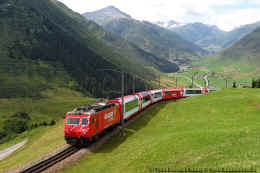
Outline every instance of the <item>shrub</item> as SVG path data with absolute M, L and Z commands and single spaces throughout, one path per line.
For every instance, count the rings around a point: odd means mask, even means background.
M 257 86 L 257 80 L 253 79 L 252 82 L 252 88 L 256 88 Z
M 28 129 L 28 125 L 26 121 L 17 119 L 11 119 L 13 120 L 8 120 L 4 121 L 4 125 L 3 129 L 9 134 L 10 133 L 21 133 L 27 130 Z
M 31 119 L 28 113 L 22 112 L 18 112 L 16 113 L 11 117 L 22 119 L 29 120 L 31 120 Z
M 0 131 L 0 140 L 1 140 L 8 135 L 7 134 L 7 133 L 3 131 Z
M 52 126 L 56 124 L 55 120 L 52 120 L 49 125 Z
M 233 85 L 232 86 L 233 88 L 237 88 L 236 81 L 233 81 Z
M 48 124 L 48 123 L 44 121 L 42 124 L 43 126 L 47 126 Z

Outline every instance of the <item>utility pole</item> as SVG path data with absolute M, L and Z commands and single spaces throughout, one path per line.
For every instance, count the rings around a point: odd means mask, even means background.
M 105 77 L 103 80 L 102 86 L 103 84 L 102 89 L 102 94 L 105 99 L 105 97 L 104 84 L 105 82 L 104 83 L 105 79 Z
M 121 94 L 122 108 L 122 116 L 121 123 L 123 128 L 124 126 L 124 112 L 125 114 L 124 106 L 125 108 L 124 103 L 124 72 L 121 72 L 122 77 L 121 75 L 122 79 L 121 77 L 122 86 L 121 87 L 122 91 L 121 89 Z
M 192 76 L 192 87 L 193 89 L 194 77 L 194 73 Z
M 135 94 L 135 76 L 133 76 L 133 94 Z
M 228 88 L 228 80 L 226 78 L 226 88 Z
M 159 84 L 159 89 L 160 87 L 160 74 L 159 77 L 159 82 L 158 80 Z
M 122 74 L 121 78 L 122 76 L 121 81 L 122 83 L 121 90 L 122 88 L 121 93 L 122 91 L 121 95 L 122 107 L 122 113 L 121 126 L 122 124 L 121 129 L 121 135 L 124 136 L 125 136 L 124 125 L 125 127 L 124 118 L 125 112 L 124 97 L 124 73 L 125 72 L 121 71 L 121 76 Z

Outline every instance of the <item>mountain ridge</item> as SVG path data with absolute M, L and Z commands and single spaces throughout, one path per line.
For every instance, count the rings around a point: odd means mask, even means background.
M 91 20 L 96 20 L 94 21 L 100 25 L 101 25 L 106 22 L 110 22 L 108 21 L 111 20 L 125 18 L 131 19 L 132 17 L 129 15 L 121 11 L 117 8 L 113 6 L 108 6 L 108 7 L 92 12 L 88 12 L 81 14 L 84 16 L 88 19 Z
M 260 22 L 252 23 L 254 24 L 243 25 L 228 32 L 224 31 L 220 29 L 215 25 L 209 25 L 199 22 L 196 22 L 192 23 L 184 24 L 181 26 L 175 27 L 171 27 L 164 25 L 159 25 L 166 28 L 178 34 L 186 40 L 193 42 L 199 46 L 214 53 L 222 50 L 231 46 L 245 36 L 251 32 L 253 32 L 256 28 L 260 26 Z
M 100 22 L 99 18 L 88 17 L 88 15 L 84 15 L 88 20 L 92 20 L 104 27 L 105 30 L 118 35 L 139 47 L 144 50 L 154 55 L 163 59 L 170 60 L 183 59 L 183 58 L 188 60 L 191 57 L 198 57 L 202 54 L 206 54 L 206 51 L 191 43 L 183 39 L 178 35 L 166 29 L 160 27 L 152 23 L 145 21 L 139 21 L 132 18 L 111 18 L 104 13 L 101 12 L 105 9 L 101 9 L 91 13 L 93 13 L 98 16 L 106 16 L 107 21 Z

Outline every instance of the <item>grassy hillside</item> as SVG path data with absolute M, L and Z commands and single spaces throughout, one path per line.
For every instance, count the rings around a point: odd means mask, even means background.
M 210 71 L 220 72 L 225 74 L 231 77 L 235 80 L 245 80 L 250 81 L 254 78 L 260 78 L 259 74 L 260 70 L 259 66 L 260 64 L 259 58 L 260 58 L 259 50 L 257 46 L 260 39 L 258 39 L 259 33 L 255 32 L 246 37 L 236 44 L 230 48 L 215 56 L 211 56 L 206 58 L 201 62 L 200 66 L 205 66 L 203 67 L 212 70 Z
M 3 146 L 3 148 L 17 143 L 26 139 L 28 139 L 28 142 L 22 147 L 11 155 L 4 159 L 5 160 L 0 161 L 0 172 L 3 172 L 11 168 L 22 165 L 29 161 L 33 160 L 35 161 L 40 158 L 38 157 L 46 156 L 46 153 L 49 153 L 58 148 L 64 146 L 66 142 L 65 142 L 63 134 L 64 122 L 65 121 L 59 121 L 56 126 L 48 127 L 41 127 L 31 131 L 26 132 L 22 134 L 14 140 L 8 143 L 0 145 L 1 149 Z
M 140 119 L 127 128 L 127 137 L 114 137 L 98 151 L 92 154 L 64 172 L 73 172 L 82 173 L 87 170 L 91 172 L 149 172 L 150 168 L 217 168 L 259 168 L 260 151 L 258 149 L 260 146 L 260 136 L 258 132 L 260 129 L 259 109 L 260 97 L 260 91 L 253 89 L 228 89 L 206 95 L 165 103 L 160 103 L 142 113 Z
M 253 32 L 249 34 L 242 39 L 238 42 L 229 48 L 215 55 L 210 56 L 202 58 L 202 61 L 194 63 L 201 71 L 209 71 L 219 73 L 224 75 L 231 79 L 244 82 L 251 82 L 253 78 L 260 78 L 260 50 L 258 46 L 260 42 L 260 27 Z
M 64 114 L 68 111 L 75 107 L 86 104 L 96 100 L 86 97 L 81 93 L 65 89 L 57 89 L 55 90 L 47 90 L 41 93 L 44 98 L 40 99 L 28 98 L 20 98 L 4 99 L 0 99 L 0 111 L 1 109 L 0 118 L 0 144 L 6 142 L 15 137 L 22 132 L 31 130 L 36 129 L 41 126 L 48 126 L 53 121 L 57 121 L 63 118 Z M 21 116 L 21 113 L 28 114 L 25 116 Z
M 59 89 L 55 90 L 49 90 L 42 93 L 45 97 L 44 99 L 36 100 L 29 98 L 0 99 L 0 111 L 1 109 L 0 118 L 0 132 L 4 126 L 4 121 L 13 120 L 12 115 L 17 112 L 24 112 L 28 113 L 31 119 L 28 123 L 29 126 L 37 124 L 39 126 L 28 130 L 23 133 L 19 134 L 7 134 L 10 135 L 6 138 L 0 139 L 0 143 L 5 142 L 7 143 L 0 144 L 0 149 L 7 147 L 25 139 L 28 139 L 28 143 L 23 147 L 4 160 L 0 161 L 0 172 L 20 164 L 25 163 L 30 160 L 34 159 L 42 155 L 47 152 L 49 152 L 60 146 L 65 144 L 64 136 L 63 132 L 64 124 L 63 118 L 66 112 L 70 111 L 76 107 L 95 102 L 97 100 L 93 98 L 84 97 L 81 93 L 72 91 L 67 89 Z M 49 123 L 53 120 L 57 122 L 55 126 L 50 126 L 40 125 L 45 122 Z M 8 138 L 11 138 L 16 137 L 15 139 L 10 141 L 6 142 Z

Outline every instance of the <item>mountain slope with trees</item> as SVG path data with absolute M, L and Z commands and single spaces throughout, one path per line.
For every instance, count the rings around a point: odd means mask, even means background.
M 176 65 L 168 62 L 162 62 L 157 60 L 158 58 L 135 47 L 118 37 L 105 31 L 93 22 L 87 20 L 79 14 L 73 12 L 60 2 L 53 0 L 34 0 L 30 1 L 24 0 L 9 0 L 0 2 L 0 37 L 0 63 L 1 65 L 0 90 L 1 97 L 39 96 L 42 90 L 64 87 L 68 87 L 94 96 L 117 95 L 111 90 L 120 90 L 120 86 L 118 82 L 121 78 L 121 74 L 111 71 L 104 73 L 102 69 L 107 68 L 127 72 L 126 76 L 126 80 L 132 80 L 136 75 L 136 89 L 144 89 L 148 84 L 144 80 L 152 80 L 155 76 L 149 67 L 154 67 L 158 69 L 165 69 L 175 71 L 179 69 Z M 128 50 L 128 52 L 121 53 L 114 43 L 122 45 L 122 50 Z M 101 92 L 105 90 L 108 91 L 105 95 Z
M 259 47 L 260 41 L 260 28 L 257 28 L 256 30 L 244 37 L 236 43 L 229 48 L 215 55 L 207 57 L 201 62 L 200 66 L 205 69 L 206 66 L 210 71 L 214 71 L 227 74 L 227 75 L 231 76 L 233 80 L 247 81 L 251 82 L 253 78 L 258 79 L 260 71 L 260 51 Z
M 221 40 L 218 39 L 224 37 L 225 33 L 225 32 L 221 30 L 216 26 L 212 26 L 206 25 L 202 23 L 191 23 L 183 26 L 171 28 L 170 29 L 178 34 L 186 40 L 187 40 L 194 43 L 203 48 L 208 50 L 212 50 L 221 49 Z

